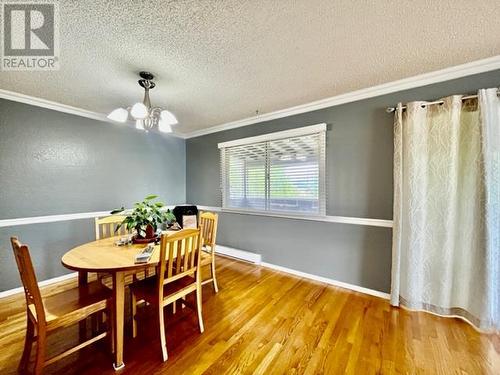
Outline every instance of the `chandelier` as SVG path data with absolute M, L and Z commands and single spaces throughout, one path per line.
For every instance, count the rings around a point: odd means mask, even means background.
M 136 128 L 147 131 L 154 129 L 157 129 L 161 132 L 168 133 L 172 132 L 172 125 L 176 125 L 178 122 L 174 114 L 167 110 L 159 107 L 152 107 L 149 95 L 149 90 L 154 88 L 156 85 L 153 81 L 154 75 L 148 72 L 143 71 L 139 74 L 141 78 L 138 82 L 141 87 L 145 90 L 143 102 L 136 102 L 133 106 L 126 108 L 118 108 L 114 110 L 107 116 L 110 120 L 123 123 L 127 121 L 130 115 L 135 121 Z

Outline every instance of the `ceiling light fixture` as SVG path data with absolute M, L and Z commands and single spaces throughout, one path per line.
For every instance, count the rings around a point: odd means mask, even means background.
M 156 128 L 161 132 L 168 133 L 172 133 L 172 125 L 176 125 L 178 122 L 174 114 L 167 110 L 159 107 L 152 107 L 149 95 L 149 90 L 154 88 L 157 85 L 153 82 L 154 76 L 150 73 L 144 71 L 139 73 L 141 78 L 138 82 L 141 87 L 145 90 L 143 102 L 138 102 L 126 109 L 124 108 L 118 108 L 114 110 L 107 116 L 110 120 L 118 122 L 126 122 L 129 115 L 135 120 L 137 129 L 148 131 L 152 129 Z

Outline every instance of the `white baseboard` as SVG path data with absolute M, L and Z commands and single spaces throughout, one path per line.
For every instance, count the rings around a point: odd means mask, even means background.
M 78 277 L 78 273 L 76 272 L 72 272 L 74 273 L 71 273 L 56 277 L 39 282 L 38 283 L 39 287 L 41 287 L 64 281 L 69 279 Z M 21 293 L 24 291 L 23 287 L 19 287 L 17 288 L 16 288 L 0 292 L 0 299 L 3 298 L 19 293 Z
M 265 262 L 262 262 L 262 255 L 225 246 L 217 245 L 216 248 L 216 253 L 243 260 L 254 263 L 258 265 L 304 278 L 325 283 L 331 285 L 358 292 L 389 300 L 390 298 L 390 294 L 367 288 L 343 282 L 320 276 L 315 275 L 277 265 Z
M 304 278 L 310 279 L 316 281 L 322 282 L 327 284 L 362 293 L 389 300 L 390 296 L 388 293 L 382 292 L 367 288 L 343 282 L 324 277 L 311 274 L 277 265 L 265 262 L 262 262 L 261 265 L 262 266 L 279 271 L 295 275 Z
M 287 273 L 297 276 L 316 281 L 366 294 L 390 300 L 390 296 L 388 293 L 382 292 L 367 288 L 339 281 L 324 277 L 311 274 L 266 262 L 262 262 L 262 256 L 259 254 L 220 245 L 216 245 L 216 253 L 256 264 L 268 268 Z M 78 277 L 78 272 L 71 273 L 39 282 L 38 285 L 41 287 Z M 23 292 L 23 288 L 21 287 L 0 292 L 0 298 L 6 297 Z
M 228 256 L 234 258 L 239 259 L 253 263 L 257 264 L 261 263 L 262 258 L 260 254 L 258 254 L 229 247 L 217 245 L 215 249 L 216 253 L 222 255 Z

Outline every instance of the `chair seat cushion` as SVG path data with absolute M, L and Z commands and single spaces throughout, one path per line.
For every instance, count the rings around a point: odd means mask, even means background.
M 48 328 L 54 328 L 73 324 L 78 321 L 83 317 L 106 308 L 108 302 L 112 297 L 112 292 L 98 281 L 96 281 L 85 285 L 77 287 L 52 295 L 42 296 L 45 312 L 45 316 Z M 35 320 L 37 319 L 35 305 L 29 305 L 29 309 Z
M 144 300 L 155 303 L 158 299 L 158 278 L 155 276 L 134 283 L 130 286 L 131 292 L 135 295 L 138 300 Z M 196 278 L 189 276 L 185 276 L 177 280 L 167 284 L 163 288 L 163 294 L 164 298 L 166 298 L 192 286 L 192 287 L 196 287 Z

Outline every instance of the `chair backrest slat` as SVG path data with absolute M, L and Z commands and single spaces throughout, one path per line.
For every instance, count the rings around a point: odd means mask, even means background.
M 159 284 L 159 292 L 161 296 L 163 292 L 163 285 L 176 280 L 184 276 L 194 276 L 199 277 L 198 273 L 200 258 L 199 252 L 202 245 L 202 238 L 200 229 L 184 229 L 179 232 L 171 235 L 166 234 L 162 234 L 160 246 L 160 261 L 158 278 Z
M 190 238 L 188 239 L 189 245 L 190 247 L 194 247 L 196 246 L 201 252 L 201 248 L 203 243 L 202 231 L 200 229 L 199 244 L 200 245 L 194 243 L 194 238 Z M 199 253 L 195 254 L 194 252 L 191 252 L 190 255 L 189 263 L 191 268 L 196 267 L 196 263 L 195 265 L 196 259 L 197 261 L 199 257 Z
M 121 225 L 120 230 L 116 231 L 117 226 L 122 223 L 126 216 L 116 215 L 107 216 L 102 218 L 95 218 L 95 235 L 96 239 L 103 239 L 111 237 L 117 235 L 124 235 L 128 233 L 125 227 Z
M 203 245 L 210 247 L 210 251 L 213 253 L 215 252 L 215 247 L 217 231 L 218 221 L 218 214 L 209 212 L 200 212 L 200 225 L 203 229 Z
M 180 257 L 183 269 L 188 269 L 189 267 L 189 256 L 190 256 L 189 252 L 185 253 L 185 248 L 191 248 L 192 244 L 192 238 L 188 238 L 184 241 L 184 245 L 186 245 L 186 242 L 188 242 L 187 246 L 184 246 L 184 251 L 181 250 L 183 250 L 181 247 Z
M 175 273 L 178 274 L 182 271 L 184 263 L 184 259 L 182 256 L 182 251 L 179 250 L 179 246 L 181 243 L 182 242 L 177 242 L 176 249 L 175 258 L 176 256 L 175 269 Z
M 22 283 L 24 288 L 27 306 L 34 305 L 35 307 L 37 321 L 45 323 L 45 312 L 42 299 L 30 254 L 28 246 L 21 243 L 17 237 L 11 237 L 11 243 Z
M 175 242 L 168 242 L 166 245 L 167 250 L 165 253 L 166 257 L 167 255 L 168 260 L 166 264 L 167 268 L 167 278 L 171 278 L 174 273 L 175 275 L 176 269 L 174 272 L 173 265 L 174 267 L 174 262 L 170 261 L 171 259 L 175 259 L 175 255 L 177 254 L 178 241 L 173 241 Z M 164 258 L 163 254 L 160 254 L 162 261 Z

